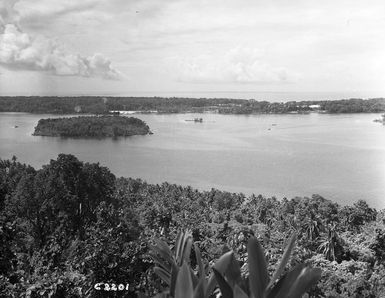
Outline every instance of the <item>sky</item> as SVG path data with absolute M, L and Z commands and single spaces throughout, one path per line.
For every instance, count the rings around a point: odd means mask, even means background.
M 385 0 L 364 1 L 348 0 L 333 1 L 297 0 L 121 0 L 0 0 L 0 95 L 104 95 L 185 96 L 230 97 L 252 94 L 337 94 L 349 96 L 372 97 L 385 96 Z

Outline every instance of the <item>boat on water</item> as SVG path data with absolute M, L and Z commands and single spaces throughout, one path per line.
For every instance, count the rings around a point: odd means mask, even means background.
M 192 119 L 188 119 L 184 121 L 198 122 L 202 123 L 203 122 L 203 118 L 196 118 Z
M 385 114 L 381 115 L 382 118 L 381 119 L 377 119 L 373 120 L 373 122 L 377 122 L 381 123 L 385 125 Z

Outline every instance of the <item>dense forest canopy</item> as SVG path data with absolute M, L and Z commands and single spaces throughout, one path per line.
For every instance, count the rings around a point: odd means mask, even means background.
M 315 110 L 330 113 L 376 113 L 385 111 L 385 98 L 366 99 L 323 100 L 315 101 L 299 101 L 279 102 L 257 101 L 253 99 L 247 100 L 219 98 L 184 98 L 172 97 L 168 98 L 156 97 L 103 97 L 93 96 L 71 97 L 44 97 L 32 96 L 30 97 L 0 97 L 0 112 L 18 112 L 41 113 L 66 114 L 83 113 L 100 114 L 107 113 L 111 111 L 134 111 L 147 112 L 156 111 L 162 113 L 200 112 L 209 111 L 221 113 L 238 114 L 267 113 L 304 113 Z
M 285 243 L 294 231 L 298 236 L 297 245 L 289 264 L 290 269 L 303 262 L 322 269 L 321 280 L 308 292 L 313 297 L 385 297 L 385 213 L 372 208 L 363 200 L 352 202 L 352 206 L 341 206 L 319 195 L 278 200 L 277 198 L 225 192 L 219 190 L 199 191 L 190 187 L 164 183 L 159 185 L 149 184 L 139 179 L 115 177 L 107 168 L 95 163 L 85 163 L 70 155 L 61 154 L 40 169 L 19 163 L 16 158 L 9 160 L 0 160 L 0 297 L 7 297 L 73 297 L 105 297 L 108 293 L 95 290 L 94 285 L 101 282 L 129 284 L 128 288 L 121 292 L 109 293 L 111 297 L 136 297 L 139 292 L 151 296 L 163 290 L 165 285 L 154 273 L 154 264 L 148 253 L 156 238 L 162 239 L 169 244 L 173 244 L 180 229 L 190 229 L 201 254 L 202 260 L 207 263 L 216 260 L 225 252 L 233 250 L 244 274 L 247 269 L 246 243 L 251 235 L 255 236 L 264 248 L 269 273 L 275 268 Z M 195 267 L 197 263 L 196 255 L 191 254 L 191 267 Z
M 92 138 L 115 137 L 123 136 L 144 135 L 151 133 L 145 122 L 137 118 L 133 117 L 107 116 L 81 116 L 77 117 L 40 119 L 33 134 L 37 136 L 49 136 L 72 137 L 85 137 Z

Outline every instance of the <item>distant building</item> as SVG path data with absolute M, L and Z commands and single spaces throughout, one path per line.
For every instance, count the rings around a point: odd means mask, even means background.
M 78 113 L 82 112 L 82 109 L 80 105 L 76 106 L 75 106 L 74 110 L 77 114 Z
M 112 114 L 117 114 L 124 115 L 128 115 L 137 113 L 137 111 L 126 111 L 112 110 L 113 111 L 108 111 Z
M 312 110 L 320 109 L 321 106 L 319 104 L 315 104 L 313 105 L 309 105 L 309 108 L 314 109 Z

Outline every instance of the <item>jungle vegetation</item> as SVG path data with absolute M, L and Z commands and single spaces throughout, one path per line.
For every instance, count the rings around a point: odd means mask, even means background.
M 297 268 L 317 268 L 316 275 L 321 272 L 319 281 L 307 289 L 308 297 L 385 297 L 385 213 L 370 207 L 363 199 L 348 206 L 342 206 L 319 195 L 280 199 L 258 195 L 245 196 L 241 193 L 230 193 L 215 189 L 201 191 L 188 187 L 168 183 L 150 184 L 140 179 L 115 177 L 108 169 L 97 163 L 80 162 L 75 156 L 61 154 L 39 169 L 18 162 L 15 157 L 11 160 L 0 160 L 0 297 L 136 297 L 141 296 L 152 297 L 168 289 L 167 275 L 160 278 L 158 269 L 161 263 L 154 259 L 153 249 L 160 243 L 173 247 L 182 231 L 191 231 L 190 246 L 194 245 L 182 270 L 186 272 L 191 267 L 192 274 L 200 276 L 198 270 L 206 270 L 207 275 L 216 274 L 221 287 L 227 287 L 218 274 L 242 297 L 238 287 L 245 293 L 265 288 L 266 283 L 273 275 L 286 252 L 282 249 L 290 245 L 292 252 L 291 257 L 286 259 L 285 272 L 299 273 Z M 256 259 L 265 260 L 266 272 L 261 280 L 261 288 L 248 289 L 244 283 L 252 270 L 248 264 Z M 230 276 L 216 265 L 224 255 L 237 261 L 236 274 Z M 124 291 L 103 291 L 95 289 L 95 283 L 130 284 Z M 293 234 L 297 235 L 295 246 L 291 244 Z M 263 248 L 254 253 L 259 245 Z

